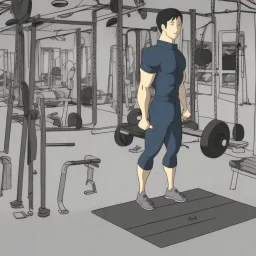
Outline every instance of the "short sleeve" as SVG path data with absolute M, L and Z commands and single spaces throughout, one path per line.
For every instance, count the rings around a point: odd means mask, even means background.
M 142 53 L 141 62 L 141 69 L 146 72 L 149 73 L 157 73 L 157 70 L 158 72 L 160 66 L 159 59 L 154 49 L 152 48 L 148 48 Z
M 181 56 L 180 61 L 181 59 L 181 65 L 183 73 L 184 72 L 186 68 L 186 60 L 183 54 L 183 53 L 180 52 Z
M 186 60 L 183 54 L 184 63 L 183 70 L 184 72 L 186 68 Z

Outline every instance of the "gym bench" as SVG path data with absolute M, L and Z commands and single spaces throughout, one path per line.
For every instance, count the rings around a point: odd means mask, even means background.
M 65 207 L 63 203 L 63 198 L 64 194 L 67 171 L 70 166 L 79 165 L 85 165 L 87 168 L 87 176 L 86 185 L 91 184 L 92 188 L 92 190 L 83 191 L 85 195 L 89 195 L 95 193 L 97 193 L 95 181 L 94 183 L 93 178 L 94 170 L 93 166 L 98 168 L 101 161 L 100 159 L 90 155 L 86 155 L 84 159 L 85 160 L 73 161 L 66 161 L 62 167 L 60 181 L 58 193 L 57 201 L 59 209 L 59 213 L 62 215 L 70 213 L 69 212 Z
M 3 190 L 7 190 L 12 188 L 12 169 L 11 158 L 6 156 L 1 156 L 0 158 L 0 162 L 1 162 L 3 166 L 2 170 L 0 167 L 0 197 L 4 196 L 3 195 Z
M 237 160 L 232 160 L 229 162 L 229 166 L 230 166 L 233 173 L 232 176 L 230 187 L 231 190 L 235 190 L 237 185 L 238 177 L 240 174 L 248 177 L 256 179 L 256 156 L 252 156 L 252 157 L 245 158 Z

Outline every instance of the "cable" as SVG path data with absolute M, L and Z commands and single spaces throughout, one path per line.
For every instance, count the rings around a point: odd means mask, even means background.
M 256 10 L 256 8 L 254 8 L 242 2 L 241 1 L 241 5 L 242 5 L 250 9 L 255 10 Z M 237 0 L 220 0 L 218 1 L 228 2 L 232 2 L 237 3 Z
M 79 7 L 80 5 L 84 0 L 81 0 L 79 4 L 76 5 L 76 7 Z
M 40 16 L 43 17 L 49 15 L 63 12 L 76 9 L 77 7 L 75 7 L 67 9 L 54 12 L 43 15 Z M 78 7 L 80 7 L 84 7 L 85 6 L 90 8 L 98 6 L 96 5 L 91 5 L 85 4 Z
M 254 5 L 256 5 L 256 2 L 255 4 L 254 0 L 245 0 L 247 1 Z
M 202 28 L 204 28 L 211 24 L 212 23 L 214 22 L 211 21 L 206 24 L 196 29 L 198 30 Z
M 60 17 L 62 15 L 72 15 L 76 13 L 84 11 L 89 10 L 92 8 L 98 7 L 96 6 L 98 5 L 93 5 L 95 6 L 92 6 L 82 9 L 72 12 L 61 14 L 56 17 Z

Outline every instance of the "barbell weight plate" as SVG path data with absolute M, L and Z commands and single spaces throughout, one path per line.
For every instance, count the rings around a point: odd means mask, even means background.
M 57 77 L 61 76 L 61 68 L 59 67 L 53 67 L 52 71 L 52 75 L 55 77 Z
M 27 21 L 30 17 L 32 9 L 32 0 L 12 0 L 11 2 L 11 6 L 12 12 L 14 17 L 21 22 Z
M 208 49 L 202 49 L 201 52 L 201 58 L 202 62 L 206 65 L 210 64 L 212 61 L 212 52 Z
M 204 66 L 204 64 L 202 60 L 201 59 L 201 51 L 202 49 L 201 48 L 197 48 L 195 52 L 194 61 L 195 59 L 195 65 L 200 66 Z
M 244 138 L 245 133 L 244 128 L 241 124 L 235 124 L 232 131 L 232 136 L 235 141 L 242 141 Z
M 74 112 L 73 112 L 69 114 L 68 117 L 68 127 L 73 127 L 75 126 L 77 130 L 80 130 L 82 127 L 82 120 L 81 116 Z
M 122 124 L 120 125 L 118 125 L 115 131 L 114 136 L 115 141 L 117 145 L 122 147 L 129 146 L 133 141 L 133 136 L 129 134 L 127 134 L 121 133 L 121 132 L 120 128 Z
M 117 13 L 118 11 L 118 0 L 111 0 L 110 5 L 110 9 L 112 13 Z
M 228 146 L 230 138 L 230 131 L 228 126 L 225 122 L 215 119 L 210 122 L 209 123 L 202 132 L 202 136 L 200 142 L 200 147 L 202 152 L 206 157 L 211 158 L 217 158 L 224 154 Z
M 198 66 L 204 66 L 210 64 L 212 61 L 212 52 L 208 49 L 197 48 L 195 52 L 195 64 Z
M 142 114 L 140 109 L 138 108 L 136 108 L 132 110 L 128 113 L 127 118 L 127 120 L 128 124 L 137 125 L 138 125 L 138 122 L 139 124 L 141 118 L 141 114 Z

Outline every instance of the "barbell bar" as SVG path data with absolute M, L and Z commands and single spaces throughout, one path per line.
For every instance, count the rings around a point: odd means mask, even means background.
M 202 152 L 206 157 L 211 158 L 218 158 L 224 154 L 229 145 L 230 137 L 230 131 L 228 125 L 224 122 L 220 120 L 212 119 L 207 125 L 203 131 L 191 129 L 184 126 L 183 125 L 182 130 L 183 134 L 185 134 L 196 137 L 201 138 L 200 143 L 200 147 Z M 127 119 L 128 123 L 124 123 L 117 126 L 114 136 L 116 144 L 123 147 L 128 146 L 132 143 L 134 137 L 145 138 L 145 131 L 138 127 L 139 119 L 141 117 L 141 113 L 140 109 L 134 109 L 128 114 Z

